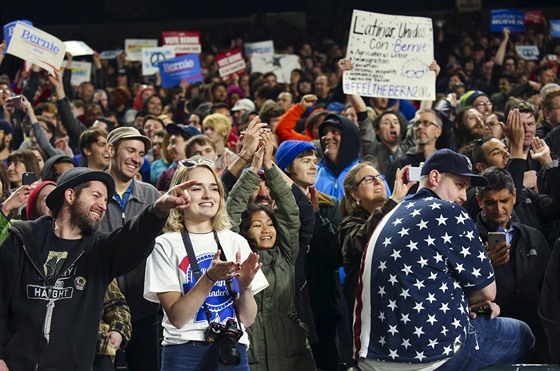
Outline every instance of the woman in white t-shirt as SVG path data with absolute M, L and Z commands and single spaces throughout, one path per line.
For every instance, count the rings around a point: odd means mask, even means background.
M 161 303 L 164 310 L 163 326 L 164 330 L 162 361 L 162 370 L 208 370 L 221 369 L 224 363 L 218 361 L 217 349 L 224 350 L 225 354 L 230 356 L 235 353 L 235 329 L 241 327 L 243 333 L 237 346 L 240 364 L 227 370 L 249 370 L 247 356 L 248 337 L 244 327 L 252 324 L 256 318 L 257 307 L 253 296 L 269 285 L 261 270 L 258 255 L 252 252 L 246 240 L 239 235 L 229 230 L 230 224 L 225 208 L 224 189 L 210 161 L 202 159 L 197 161 L 185 160 L 178 168 L 172 180 L 172 186 L 190 180 L 197 180 L 186 190 L 191 201 L 181 210 L 172 210 L 165 228 L 166 233 L 156 239 L 155 249 L 147 260 L 144 293 L 145 299 Z M 193 272 L 182 235 L 183 229 L 191 242 L 200 272 L 200 278 L 198 282 Z M 212 321 L 212 328 L 222 328 L 221 334 L 215 335 L 217 342 L 211 343 L 206 341 L 209 327 Z

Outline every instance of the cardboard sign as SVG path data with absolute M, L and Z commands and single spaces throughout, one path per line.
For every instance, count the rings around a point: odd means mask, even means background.
M 80 41 L 66 41 L 63 43 L 67 46 L 67 50 L 65 50 L 73 56 L 81 56 L 92 55 L 94 54 L 94 50 L 85 43 L 86 42 Z
M 37 65 L 53 75 L 55 70 L 59 70 L 62 64 L 66 49 L 66 47 L 62 41 L 55 37 L 39 29 L 21 22 L 17 22 L 13 32 L 11 41 L 6 53 L 19 57 L 19 58 Z
M 74 61 L 73 59 L 71 66 L 71 72 L 72 70 L 71 79 L 71 84 L 74 86 L 79 86 L 81 83 L 91 81 L 92 63 L 88 62 Z M 67 61 L 64 61 L 66 66 Z
M 435 72 L 428 69 L 434 58 L 433 43 L 433 28 L 431 19 L 418 17 L 388 15 L 354 10 L 350 29 L 347 56 L 352 62 L 354 66 L 353 71 L 346 71 L 343 76 L 343 89 L 345 94 L 354 94 L 371 97 L 382 97 L 398 99 L 423 100 L 435 100 Z
M 268 40 L 266 41 L 257 42 L 251 43 L 245 43 L 245 56 L 249 57 L 254 54 L 269 55 L 274 55 L 274 44 L 272 40 Z
M 230 51 L 224 53 L 220 53 L 216 55 L 216 62 L 218 65 L 218 71 L 221 78 L 225 81 L 229 81 L 233 74 L 243 75 L 246 71 L 246 64 L 242 56 L 240 48 L 235 48 Z
M 278 83 L 289 83 L 291 72 L 295 69 L 301 69 L 301 65 L 299 62 L 299 58 L 297 55 L 285 54 L 286 55 L 278 54 L 270 55 L 256 54 L 251 55 L 251 71 L 264 73 L 269 72 L 273 72 L 276 76 Z
M 175 55 L 192 54 L 197 54 L 201 53 L 200 32 L 198 31 L 162 31 L 162 37 L 163 45 L 168 46 L 173 46 L 175 51 Z
M 499 10 L 491 10 L 491 23 L 490 32 L 501 32 L 504 28 L 508 28 L 512 32 L 525 32 L 525 15 L 523 10 L 505 9 Z
M 162 82 L 162 88 L 178 86 L 182 80 L 189 83 L 200 82 L 203 80 L 199 57 L 197 54 L 190 54 L 177 57 L 172 59 L 159 62 L 158 65 Z
M 456 0 L 456 6 L 458 11 L 461 12 L 468 12 L 477 11 L 481 10 L 482 6 L 482 1 L 480 0 Z
M 171 59 L 175 57 L 175 52 L 173 46 L 165 46 L 161 47 L 151 48 L 146 48 L 142 49 L 142 74 L 145 76 L 152 75 L 158 71 L 158 63 L 165 60 Z
M 538 47 L 534 45 L 529 45 L 531 46 L 516 46 L 516 51 L 518 55 L 522 58 L 526 60 L 538 60 L 539 58 L 539 51 Z
M 31 21 L 25 20 L 20 20 L 18 21 L 14 21 L 9 23 L 5 25 L 3 29 L 4 31 L 4 39 L 6 42 L 6 48 L 3 52 L 3 54 L 6 54 L 13 32 L 17 22 L 21 22 L 31 26 L 33 25 Z
M 107 60 L 112 59 L 116 59 L 118 55 L 119 55 L 124 51 L 121 49 L 117 49 L 119 50 L 113 50 L 103 51 L 98 55 L 100 55 L 100 59 L 105 59 Z
M 551 36 L 554 38 L 560 38 L 560 20 L 550 20 L 549 23 L 550 21 Z
M 158 41 L 155 39 L 125 39 L 125 50 L 127 54 L 126 60 L 131 61 L 142 61 L 142 49 L 145 48 L 157 47 Z

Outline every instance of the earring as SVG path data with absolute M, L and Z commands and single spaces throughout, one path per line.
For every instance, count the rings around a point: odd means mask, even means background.
M 360 205 L 360 200 L 356 200 L 357 205 Z

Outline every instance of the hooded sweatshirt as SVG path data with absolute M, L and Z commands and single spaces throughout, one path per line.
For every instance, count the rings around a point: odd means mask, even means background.
M 324 119 L 319 128 L 319 139 L 325 135 L 327 126 L 331 126 L 341 131 L 341 138 L 336 159 L 333 163 L 325 154 L 318 164 L 319 168 L 316 181 L 316 189 L 328 195 L 335 197 L 340 201 L 344 193 L 344 189 L 343 185 L 346 174 L 353 166 L 357 164 L 360 150 L 360 138 L 358 129 L 352 121 L 342 115 L 330 114 Z M 323 154 L 325 150 L 325 146 L 322 140 L 320 141 Z

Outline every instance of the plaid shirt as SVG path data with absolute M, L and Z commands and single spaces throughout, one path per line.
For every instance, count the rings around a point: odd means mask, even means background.
M 123 339 L 120 348 L 123 349 L 131 338 L 131 320 L 130 311 L 125 299 L 118 286 L 116 280 L 113 280 L 108 287 L 104 298 L 102 319 L 100 323 L 99 328 L 96 353 L 115 357 L 116 351 L 109 339 L 107 333 L 111 331 L 115 331 L 120 333 Z

